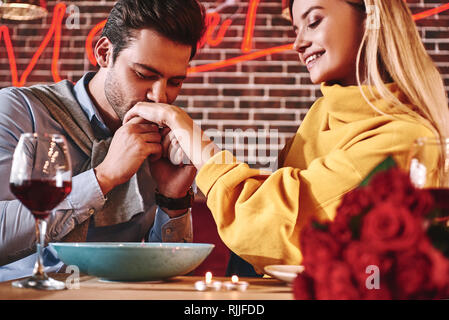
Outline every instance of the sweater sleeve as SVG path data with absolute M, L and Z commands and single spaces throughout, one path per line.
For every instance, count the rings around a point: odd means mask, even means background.
M 387 126 L 371 132 L 371 136 L 362 136 L 356 141 L 345 148 L 337 149 L 310 162 L 306 169 L 301 170 L 293 167 L 281 168 L 272 173 L 250 168 L 247 164 L 238 162 L 229 151 L 223 151 L 217 154 L 206 163 L 197 175 L 197 185 L 207 197 L 207 203 L 215 219 L 220 236 L 228 247 L 254 266 L 257 272 L 262 273 L 264 266 L 271 264 L 300 264 L 302 260 L 299 243 L 301 230 L 312 216 L 322 221 L 333 219 L 342 196 L 347 192 L 358 186 L 365 176 L 379 163 L 389 155 L 393 155 L 401 167 L 406 166 L 406 158 L 412 142 L 416 137 L 430 134 L 430 132 L 415 124 L 397 123 L 391 127 Z M 411 132 L 406 136 L 402 132 Z
M 341 157 L 341 155 L 329 155 L 328 159 L 322 159 L 313 163 L 309 169 L 303 170 L 291 167 L 281 168 L 272 173 L 250 168 L 247 164 L 237 162 L 221 164 L 213 163 L 222 157 L 233 157 L 227 150 L 215 155 L 199 172 L 197 178 L 198 185 L 207 197 L 207 203 L 215 219 L 220 236 L 228 247 L 254 266 L 257 272 L 262 273 L 264 266 L 272 264 L 300 264 L 302 257 L 299 249 L 300 231 L 311 215 L 317 215 L 324 219 L 328 217 L 323 209 L 318 210 L 319 204 L 312 194 L 313 190 L 310 185 L 321 179 L 327 179 L 329 185 L 335 184 L 338 178 L 335 172 L 342 171 L 352 171 L 348 164 L 338 160 L 332 160 L 331 157 Z M 352 186 L 360 180 L 359 174 L 345 176 Z M 326 206 L 335 205 L 335 199 L 327 201 Z M 328 175 L 322 171 L 323 166 L 327 166 Z M 318 176 L 314 176 L 313 172 L 322 172 Z

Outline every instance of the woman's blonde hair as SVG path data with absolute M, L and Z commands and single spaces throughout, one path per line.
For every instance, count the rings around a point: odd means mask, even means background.
M 390 102 L 398 108 L 409 109 L 402 103 L 388 89 L 385 83 L 393 81 L 414 107 L 414 114 L 423 119 L 435 133 L 436 137 L 442 138 L 449 138 L 449 115 L 448 102 L 442 77 L 425 48 L 420 37 L 411 13 L 406 3 L 402 0 L 363 0 L 367 13 L 364 36 L 357 56 L 357 82 L 361 89 L 362 81 L 370 88 L 375 88 L 382 98 Z M 370 103 L 378 112 L 383 113 L 378 110 Z
M 437 138 L 444 139 L 449 138 L 449 115 L 448 102 L 442 78 L 440 74 L 424 46 L 420 37 L 411 13 L 405 1 L 401 0 L 343 0 L 353 6 L 366 11 L 364 34 L 357 57 L 357 82 L 362 94 L 370 106 L 382 114 L 386 114 L 374 106 L 366 96 L 361 84 L 367 85 L 372 96 L 376 97 L 375 90 L 381 98 L 407 113 L 414 115 L 427 125 L 435 134 Z M 410 109 L 391 93 L 386 84 L 394 81 L 414 109 Z M 291 15 L 294 0 L 290 0 L 289 6 Z

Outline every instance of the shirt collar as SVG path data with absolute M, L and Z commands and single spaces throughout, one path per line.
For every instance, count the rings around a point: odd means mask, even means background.
M 87 91 L 88 84 L 96 74 L 95 72 L 88 72 L 78 81 L 76 83 L 74 87 L 74 94 L 83 111 L 88 118 L 95 132 L 103 136 L 110 136 L 111 134 L 110 130 L 107 127 L 100 114 L 94 104 Z

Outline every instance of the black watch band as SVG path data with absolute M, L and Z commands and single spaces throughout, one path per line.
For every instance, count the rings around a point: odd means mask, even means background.
M 166 197 L 160 193 L 156 188 L 155 193 L 155 199 L 156 203 L 159 207 L 164 208 L 171 210 L 178 210 L 191 208 L 193 204 L 194 198 L 194 193 L 192 188 L 191 187 L 187 193 L 187 195 L 181 198 L 172 198 Z

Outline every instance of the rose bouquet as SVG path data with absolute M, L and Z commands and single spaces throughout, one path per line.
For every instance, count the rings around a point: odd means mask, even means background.
M 293 284 L 294 298 L 299 299 L 430 299 L 449 298 L 449 233 L 446 227 L 432 222 L 432 216 L 434 209 L 434 202 L 430 193 L 423 189 L 416 189 L 411 183 L 407 174 L 394 167 L 371 175 L 369 182 L 345 195 L 338 209 L 334 221 L 323 224 L 313 220 L 301 233 L 301 246 L 305 271 L 297 276 Z

